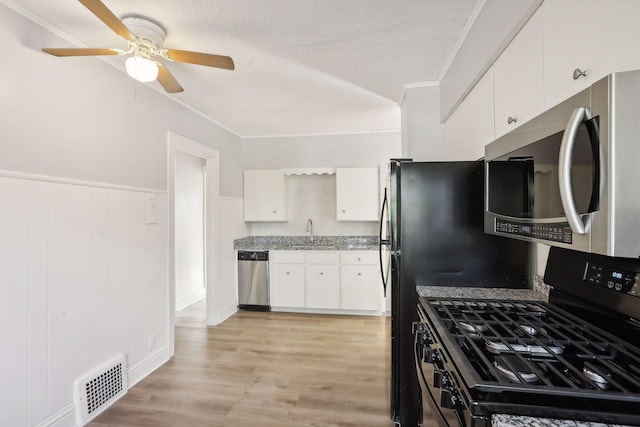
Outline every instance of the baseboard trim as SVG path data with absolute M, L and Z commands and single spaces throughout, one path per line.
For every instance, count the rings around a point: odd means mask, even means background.
M 317 314 L 339 315 L 368 316 L 381 316 L 385 314 L 378 310 L 357 310 L 335 309 L 325 309 L 303 308 L 275 307 L 271 306 L 271 311 L 278 312 L 296 313 Z
M 73 403 L 63 408 L 51 416 L 36 425 L 36 427 L 67 427 L 72 425 L 74 426 L 76 425 L 75 410 L 75 406 Z
M 218 324 L 223 322 L 234 314 L 238 311 L 238 308 L 235 302 L 232 304 L 230 304 L 225 307 L 219 309 L 218 311 L 217 322 Z
M 187 295 L 182 296 L 176 300 L 176 311 L 179 311 L 201 300 L 206 297 L 206 288 L 202 287 L 202 288 L 195 291 Z
M 128 376 L 129 390 L 136 384 L 165 363 L 171 358 L 172 353 L 167 345 L 158 351 L 147 356 L 128 368 Z

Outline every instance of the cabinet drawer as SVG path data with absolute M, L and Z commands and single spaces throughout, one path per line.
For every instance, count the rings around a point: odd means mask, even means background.
M 273 263 L 289 263 L 304 264 L 305 260 L 305 255 L 304 251 L 270 251 L 270 261 Z
M 366 265 L 377 265 L 379 262 L 378 253 L 374 251 L 349 251 L 341 253 L 341 264 Z
M 338 265 L 340 262 L 340 257 L 338 251 L 306 251 L 306 264 L 334 264 Z

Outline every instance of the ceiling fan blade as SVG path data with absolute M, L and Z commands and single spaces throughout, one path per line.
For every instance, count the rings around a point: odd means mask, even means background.
M 127 40 L 134 41 L 136 37 L 121 21 L 121 20 L 114 15 L 100 0 L 79 0 L 82 4 L 101 20 L 117 34 Z
M 97 48 L 43 48 L 42 50 L 47 53 L 58 57 L 77 56 L 89 56 L 112 55 L 119 55 L 123 52 L 117 49 Z
M 170 93 L 174 93 L 183 92 L 184 90 L 167 68 L 162 65 L 158 63 L 158 75 L 157 80 L 165 90 L 166 92 Z
M 233 70 L 235 67 L 232 58 L 225 56 L 202 53 L 180 50 L 169 49 L 167 52 L 167 57 L 174 61 L 207 66 Z

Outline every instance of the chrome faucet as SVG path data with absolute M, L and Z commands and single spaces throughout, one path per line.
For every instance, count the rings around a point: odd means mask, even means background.
M 312 243 L 313 241 L 313 224 L 312 219 L 309 218 L 307 222 L 306 231 L 306 232 L 310 233 L 310 239 Z

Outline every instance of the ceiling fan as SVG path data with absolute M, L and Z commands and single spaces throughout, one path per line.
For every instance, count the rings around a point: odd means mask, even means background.
M 174 77 L 162 63 L 152 60 L 152 57 L 158 56 L 166 60 L 207 66 L 232 70 L 236 67 L 231 57 L 197 52 L 163 48 L 165 32 L 159 25 L 147 19 L 140 17 L 128 17 L 121 20 L 114 15 L 100 0 L 79 0 L 84 6 L 101 20 L 118 35 L 127 41 L 129 49 L 125 50 L 110 48 L 42 48 L 44 52 L 60 57 L 80 56 L 115 55 L 126 55 L 133 54 L 125 62 L 127 73 L 134 78 L 142 82 L 149 82 L 157 79 L 161 86 L 169 93 L 176 93 L 184 90 Z

